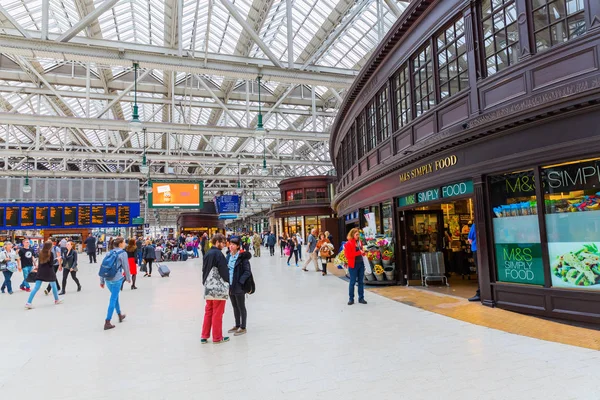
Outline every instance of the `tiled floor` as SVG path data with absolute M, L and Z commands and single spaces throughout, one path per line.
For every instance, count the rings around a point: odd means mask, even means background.
M 121 303 L 129 318 L 110 332 L 101 330 L 109 293 L 97 287 L 96 266 L 80 265 L 83 292 L 68 291 L 63 305 L 54 306 L 51 298 L 40 293 L 34 303 L 37 309 L 24 311 L 25 293 L 0 296 L 0 331 L 3 339 L 0 357 L 0 399 L 210 399 L 378 399 L 596 399 L 600 397 L 593 383 L 597 381 L 600 352 L 529 338 L 467 323 L 403 304 L 368 292 L 368 305 L 347 306 L 347 283 L 331 275 L 326 277 L 285 265 L 281 258 L 264 256 L 252 261 L 258 291 L 248 299 L 249 319 L 248 334 L 223 345 L 201 345 L 199 341 L 203 311 L 199 260 L 171 264 L 172 278 L 140 278 L 138 291 L 124 290 Z M 224 319 L 226 329 L 234 322 L 229 304 Z

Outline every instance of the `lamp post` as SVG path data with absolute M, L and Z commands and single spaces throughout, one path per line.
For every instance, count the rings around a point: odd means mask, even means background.
M 129 124 L 131 132 L 141 132 L 142 124 L 139 118 L 139 114 L 137 102 L 137 79 L 138 63 L 134 63 L 134 102 L 132 114 L 132 119 Z
M 28 174 L 29 168 L 29 157 L 27 157 L 26 172 L 26 177 L 25 182 L 23 186 L 22 191 L 25 193 L 30 193 L 32 189 L 32 188 L 29 182 L 29 178 Z
M 142 163 L 140 167 L 140 172 L 143 174 L 148 174 L 149 172 L 149 167 L 147 163 L 146 152 L 146 128 L 143 128 L 144 144 Z

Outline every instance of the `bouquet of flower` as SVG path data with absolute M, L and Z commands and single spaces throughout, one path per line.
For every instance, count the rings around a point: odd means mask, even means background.
M 348 261 L 345 255 L 343 250 L 335 257 L 334 262 L 336 266 L 341 266 L 343 267 L 347 265 L 348 263 Z
M 381 258 L 381 252 L 378 250 L 371 250 L 367 252 L 367 256 L 370 261 L 374 261 L 382 259 Z
M 381 264 L 376 264 L 374 267 L 374 273 L 378 275 L 380 275 L 384 273 L 384 269 Z
M 376 243 L 377 246 L 381 248 L 384 247 L 385 247 L 390 243 L 385 239 L 379 239 Z

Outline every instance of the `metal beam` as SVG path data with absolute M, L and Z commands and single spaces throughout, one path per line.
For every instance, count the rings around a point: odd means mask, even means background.
M 221 0 L 221 2 L 233 17 L 251 37 L 254 42 L 260 47 L 263 52 L 271 61 L 276 67 L 282 68 L 281 64 L 275 55 L 252 28 L 242 16 L 237 9 L 236 6 L 229 2 L 229 0 Z
M 41 39 L 43 40 L 47 40 L 48 38 L 48 23 L 49 15 L 48 17 L 49 11 L 49 0 L 42 0 L 42 14 L 41 35 Z
M 0 13 L 8 20 L 10 24 L 14 26 L 22 36 L 28 39 L 32 38 L 31 37 L 29 33 L 18 23 L 2 5 L 0 5 Z
M 286 0 L 286 7 L 287 29 L 287 35 L 288 47 L 287 51 L 288 55 L 288 67 L 292 70 L 294 63 L 293 41 L 292 8 L 293 10 L 292 0 Z
M 69 44 L 22 38 L 11 35 L 0 34 L 0 52 L 13 55 L 22 55 L 32 59 L 39 57 L 97 63 L 103 65 L 130 67 L 133 62 L 138 62 L 141 68 L 148 69 L 172 70 L 184 72 L 229 77 L 237 79 L 254 79 L 261 73 L 265 81 L 325 86 L 326 87 L 348 88 L 358 74 L 357 70 L 316 66 L 311 66 L 309 71 L 299 71 L 301 65 L 295 64 L 293 70 L 271 65 L 269 60 L 230 55 L 211 54 L 206 61 L 192 57 L 179 57 L 171 49 L 164 47 L 141 45 L 88 38 L 76 37 Z M 39 36 L 39 32 L 32 32 L 32 34 Z M 57 37 L 53 34 L 49 34 L 50 38 Z M 191 56 L 193 52 L 187 52 Z
M 129 131 L 129 121 L 104 119 L 51 116 L 2 112 L 0 116 L 0 121 L 4 124 L 23 126 L 42 126 L 87 129 L 103 131 Z M 189 135 L 211 135 L 233 137 L 256 137 L 255 129 L 211 126 L 202 126 L 156 122 L 145 122 L 144 126 L 149 133 L 175 133 Z M 264 136 L 268 139 L 275 139 L 328 141 L 331 134 L 324 132 L 294 131 L 281 130 L 265 131 Z
M 394 0 L 385 0 L 385 2 L 392 13 L 398 18 L 402 15 L 403 11 L 401 11 L 399 7 L 397 5 Z
M 236 124 L 238 126 L 241 128 L 242 126 L 236 117 L 228 108 L 210 88 L 206 83 L 203 77 L 199 75 L 196 75 L 196 78 L 201 85 L 206 90 L 209 92 L 215 101 L 224 111 Z
M 73 38 L 78 33 L 89 25 L 96 19 L 105 12 L 112 8 L 119 0 L 105 0 L 100 6 L 80 20 L 66 32 L 60 36 L 56 40 L 59 42 L 67 42 Z
M 134 88 L 134 87 L 136 83 L 134 80 L 134 82 L 114 98 L 110 102 L 96 117 L 96 118 L 100 118 L 102 116 L 107 112 L 119 101 Z M 137 79 L 141 81 L 151 72 L 151 70 L 147 70 Z

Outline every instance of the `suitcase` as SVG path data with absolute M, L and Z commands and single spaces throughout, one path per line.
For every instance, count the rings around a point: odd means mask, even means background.
M 188 256 L 187 252 L 182 252 L 181 255 L 181 261 L 187 261 L 188 257 Z
M 176 253 L 173 253 L 171 256 L 171 260 L 174 261 L 178 261 L 179 257 L 180 256 Z
M 170 276 L 170 272 L 169 268 L 165 265 L 161 264 L 159 264 L 158 269 L 158 271 L 161 277 L 168 277 Z

